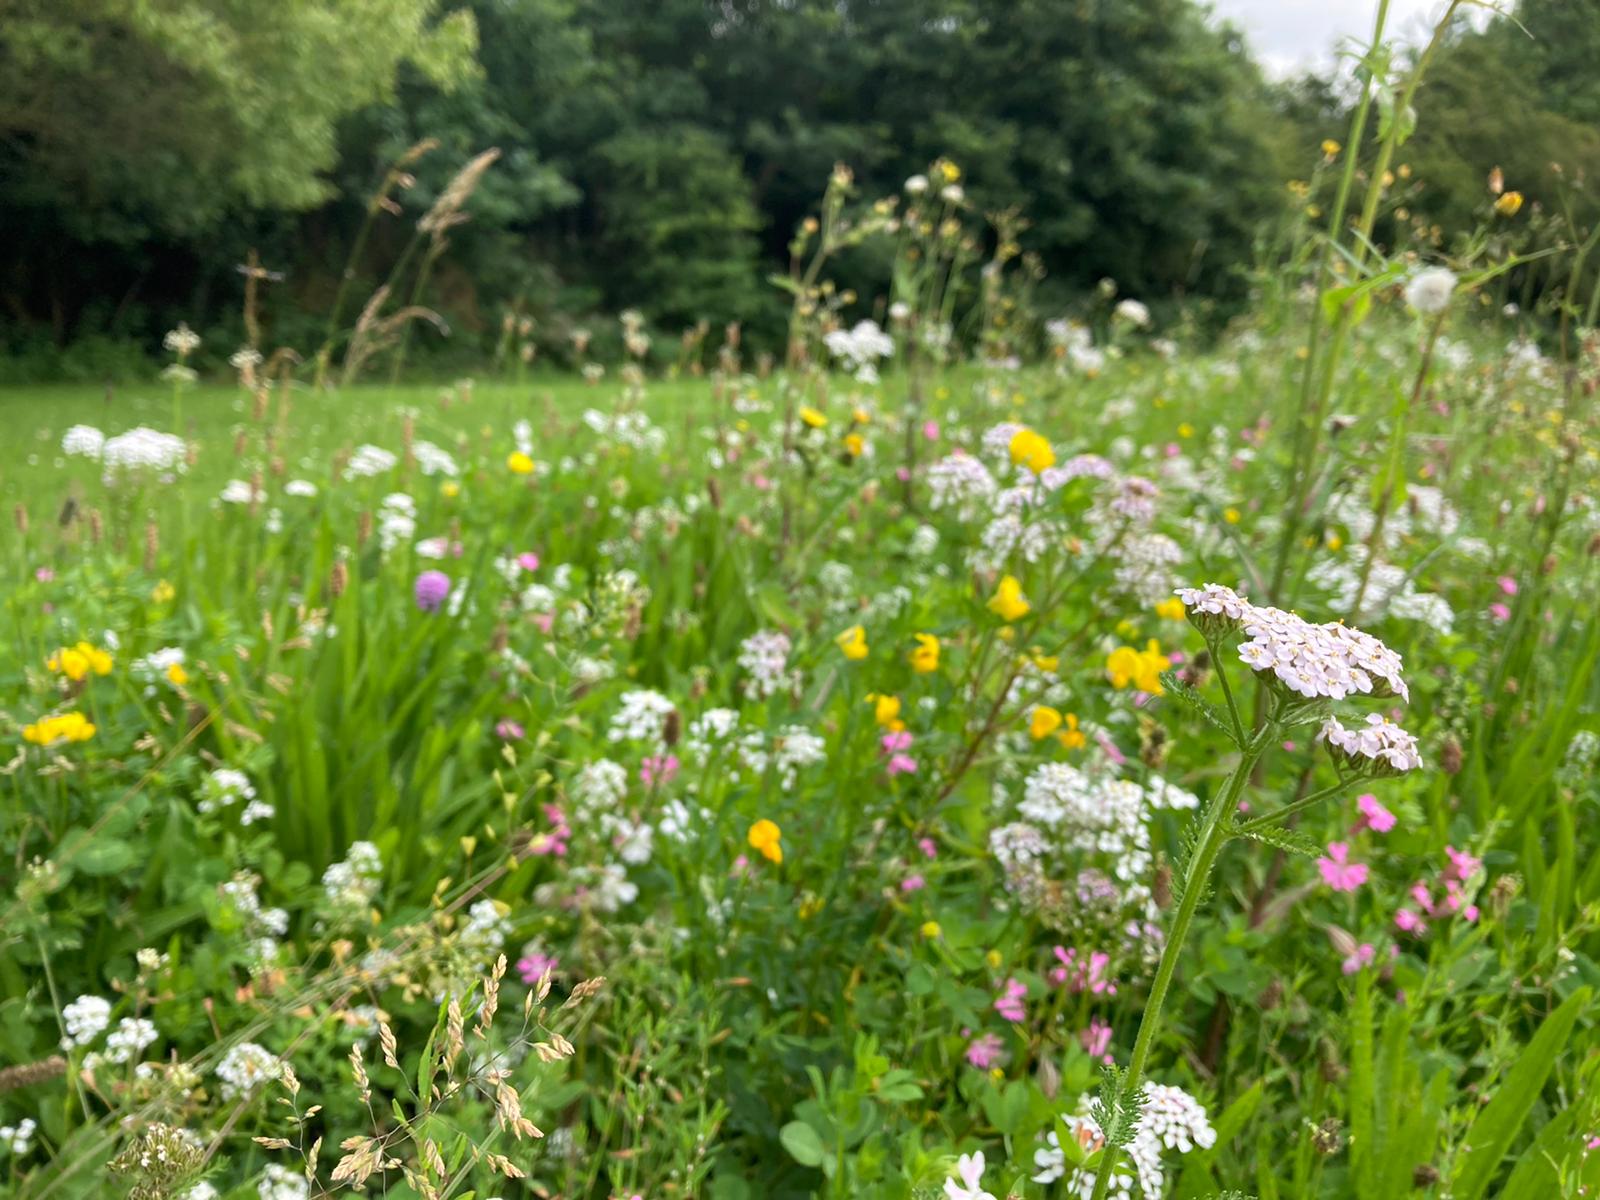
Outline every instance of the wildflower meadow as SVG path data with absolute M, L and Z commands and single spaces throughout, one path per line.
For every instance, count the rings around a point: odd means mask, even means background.
M 1060 212 L 987 207 L 984 154 L 957 122 L 930 128 L 955 142 L 883 188 L 832 147 L 763 287 L 776 317 L 675 322 L 650 305 L 498 306 L 462 352 L 455 244 L 527 158 L 505 128 L 459 155 L 440 187 L 414 195 L 416 164 L 454 152 L 419 142 L 386 163 L 315 318 L 281 316 L 292 274 L 248 245 L 225 274 L 226 318 L 171 321 L 134 375 L 0 387 L 4 653 L 0 672 L 0 1195 L 178 1200 L 302 1200 L 339 1193 L 446 1198 L 1142 1200 L 1545 1200 L 1600 1195 L 1600 855 L 1600 347 L 1591 219 L 1575 171 L 1546 193 L 1496 167 L 1451 230 L 1433 222 L 1409 155 L 1430 67 L 1464 40 L 1452 3 L 1430 39 L 1404 49 L 1385 36 L 1386 2 L 1340 84 L 1339 126 L 1305 145 L 1238 273 L 1248 298 L 1228 313 L 1110 278 L 1058 295 L 1030 238 Z

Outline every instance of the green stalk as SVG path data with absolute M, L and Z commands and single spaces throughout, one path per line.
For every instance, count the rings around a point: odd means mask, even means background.
M 1214 864 L 1231 831 L 1227 820 L 1273 734 L 1274 722 L 1265 723 L 1244 749 L 1239 762 L 1205 813 L 1200 841 L 1185 873 L 1183 894 L 1171 925 L 1144 1010 L 1128 1070 L 1122 1084 L 1124 1098 L 1137 1092 L 1153 1043 L 1160 1029 L 1162 1012 L 1177 964 Z M 1092 1200 L 1105 1200 L 1119 1151 L 1109 1145 L 1103 1149 Z

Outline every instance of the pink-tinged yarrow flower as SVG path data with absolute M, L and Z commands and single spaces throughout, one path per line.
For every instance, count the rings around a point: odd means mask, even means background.
M 1316 863 L 1325 883 L 1330 889 L 1340 892 L 1353 892 L 1367 881 L 1368 869 L 1366 865 L 1348 862 L 1349 846 L 1342 842 L 1329 843 L 1327 856 L 1317 858 Z
M 496 735 L 505 740 L 519 740 L 525 736 L 525 730 L 523 726 L 514 720 L 507 718 L 498 722 L 495 727 Z

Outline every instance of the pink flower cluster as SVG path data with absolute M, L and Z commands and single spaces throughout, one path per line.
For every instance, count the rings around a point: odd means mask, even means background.
M 1117 995 L 1117 987 L 1108 972 L 1111 957 L 1104 952 L 1093 951 L 1081 956 L 1076 948 L 1070 949 L 1057 945 L 1052 950 L 1061 965 L 1050 971 L 1049 978 L 1055 985 L 1068 987 L 1075 992 L 1086 991 L 1095 995 Z
M 1415 907 L 1402 908 L 1395 915 L 1395 925 L 1403 931 L 1420 937 L 1426 934 L 1429 922 L 1457 915 L 1469 923 L 1476 922 L 1480 914 L 1478 906 L 1468 901 L 1464 886 L 1481 870 L 1481 860 L 1466 852 L 1447 845 L 1446 854 L 1450 861 L 1437 882 L 1442 894 L 1435 899 L 1434 891 L 1423 881 L 1416 881 L 1409 892 Z
M 1027 994 L 1027 986 L 1014 978 L 1009 978 L 1003 986 L 1000 996 L 993 1003 L 994 1010 L 1007 1020 L 1020 1023 L 1026 1019 L 1026 1011 L 1022 1000 Z
M 880 740 L 881 751 L 887 758 L 886 770 L 890 777 L 903 773 L 915 773 L 917 769 L 917 761 L 905 753 L 913 745 L 914 737 L 908 730 L 896 730 L 884 734 Z
M 564 857 L 567 853 L 568 845 L 572 831 L 566 820 L 563 810 L 559 806 L 547 803 L 543 808 L 545 816 L 552 826 L 550 831 L 536 834 L 528 844 L 528 852 L 535 855 Z

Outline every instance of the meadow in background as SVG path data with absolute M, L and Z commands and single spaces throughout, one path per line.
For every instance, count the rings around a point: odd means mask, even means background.
M 1580 1197 L 1600 1186 L 1593 1018 L 1600 867 L 1583 832 L 1600 796 L 1600 560 L 1592 230 L 1490 173 L 1457 238 L 1412 219 L 1411 104 L 1434 49 L 1391 59 L 1380 22 L 1349 102 L 1349 133 L 1316 148 L 1263 235 L 1249 311 L 1212 338 L 1110 280 L 1058 302 L 1019 214 L 976 205 L 970 165 L 940 156 L 880 194 L 840 163 L 789 237 L 777 339 L 749 344 L 738 321 L 669 326 L 637 310 L 561 324 L 563 371 L 547 370 L 544 319 L 510 306 L 473 378 L 409 383 L 450 246 L 508 155 L 478 149 L 420 203 L 398 158 L 366 211 L 407 231 L 372 291 L 344 287 L 298 345 L 270 338 L 271 261 L 243 257 L 238 345 L 173 326 L 158 381 L 6 392 L 4 611 L 13 653 L 0 661 L 6 887 L 0 898 L 0 1185 L 15 1195 L 293 1199 L 357 1189 L 397 1196 L 1301 1197 Z M 868 255 L 887 265 L 882 294 L 860 295 L 834 274 Z

